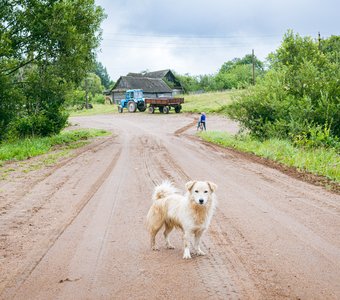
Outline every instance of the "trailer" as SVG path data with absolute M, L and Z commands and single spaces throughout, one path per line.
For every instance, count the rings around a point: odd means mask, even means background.
M 144 99 L 146 107 L 147 105 L 148 107 L 148 112 L 150 113 L 154 113 L 156 108 L 158 108 L 161 113 L 169 113 L 170 109 L 173 107 L 176 113 L 180 113 L 181 109 L 182 109 L 182 105 L 180 105 L 184 103 L 184 98 L 183 98 L 162 97 L 158 98 L 146 98 Z
M 170 109 L 174 108 L 175 112 L 178 113 L 182 110 L 182 105 L 184 102 L 184 98 L 161 97 L 157 98 L 143 98 L 143 89 L 133 89 L 126 91 L 125 98 L 120 101 L 120 105 L 118 107 L 118 112 L 123 113 L 123 109 L 126 108 L 130 113 L 136 112 L 137 109 L 143 113 L 147 108 L 149 113 L 154 113 L 157 107 L 161 113 L 169 113 Z

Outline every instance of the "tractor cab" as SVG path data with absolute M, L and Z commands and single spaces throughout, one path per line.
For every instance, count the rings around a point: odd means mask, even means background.
M 128 90 L 126 91 L 126 95 L 125 100 L 129 101 L 131 100 L 136 102 L 143 101 L 143 90 L 139 89 L 134 89 L 132 90 Z
M 129 112 L 134 112 L 138 109 L 140 111 L 145 111 L 146 108 L 145 103 L 143 96 L 143 90 L 141 89 L 130 89 L 132 90 L 127 90 L 125 95 L 125 99 L 122 99 L 120 105 L 118 108 L 118 112 L 123 112 L 123 108 L 127 108 Z

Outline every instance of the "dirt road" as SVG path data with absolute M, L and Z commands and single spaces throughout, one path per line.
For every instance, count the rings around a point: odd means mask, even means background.
M 72 118 L 72 122 L 82 127 L 110 129 L 114 136 L 99 139 L 50 167 L 38 169 L 39 158 L 22 164 L 12 164 L 6 167 L 14 169 L 0 183 L 0 299 L 285 299 L 340 299 L 340 197 L 323 189 L 292 178 L 276 170 L 251 161 L 233 152 L 204 144 L 194 137 L 193 116 L 181 114 L 157 115 L 124 113 L 119 115 Z M 180 232 L 171 233 L 176 250 L 166 250 L 162 238 L 157 238 L 162 248 L 158 253 L 149 250 L 149 240 L 144 224 L 153 187 L 163 179 L 170 179 L 180 188 L 184 189 L 184 183 L 190 179 L 208 179 L 218 184 L 219 205 L 209 230 L 203 238 L 203 250 L 208 255 L 187 261 L 183 259 Z M 209 117 L 208 129 L 236 131 L 236 125 L 219 117 Z

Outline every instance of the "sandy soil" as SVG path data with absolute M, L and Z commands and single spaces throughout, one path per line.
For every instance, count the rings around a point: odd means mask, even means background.
M 72 122 L 78 127 L 101 128 L 111 130 L 113 135 L 107 138 L 100 138 L 47 168 L 35 168 L 41 157 L 19 164 L 5 165 L 9 175 L 0 181 L 0 299 L 285 299 L 340 299 L 340 196 L 299 180 L 231 151 L 210 146 L 195 137 L 194 116 L 172 113 L 168 115 L 139 113 L 133 114 L 122 114 L 72 118 Z M 182 259 L 181 235 L 178 231 L 171 234 L 176 250 L 167 250 L 160 235 L 158 239 L 162 249 L 158 252 L 149 250 L 149 240 L 144 224 L 154 186 L 163 179 L 171 179 L 180 189 L 190 179 L 208 179 L 218 184 L 219 205 L 209 230 L 203 238 L 203 249 L 208 255 L 187 261 Z M 237 126 L 226 119 L 208 116 L 208 128 L 237 132 Z

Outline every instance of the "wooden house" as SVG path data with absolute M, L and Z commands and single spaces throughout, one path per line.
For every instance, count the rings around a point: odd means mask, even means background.
M 178 80 L 170 69 L 165 69 L 167 70 L 153 71 L 155 72 L 137 73 L 130 73 L 126 76 L 140 77 L 149 78 L 155 78 L 162 79 L 172 90 L 172 94 L 174 95 L 184 93 L 184 90 L 179 80 Z

